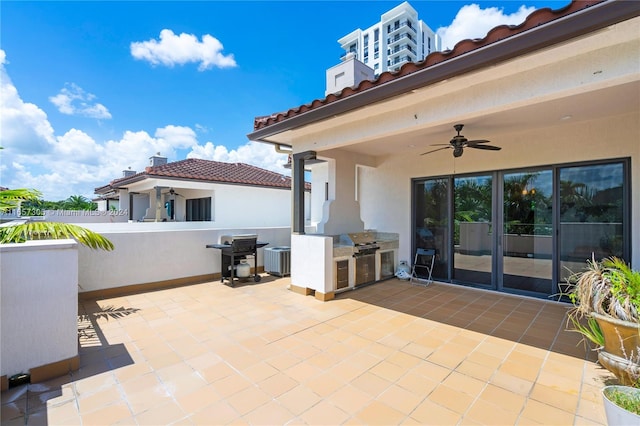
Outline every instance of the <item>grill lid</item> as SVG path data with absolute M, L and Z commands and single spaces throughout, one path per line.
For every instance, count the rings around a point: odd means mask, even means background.
M 354 250 L 353 252 L 354 256 L 372 254 L 380 248 L 375 239 L 376 235 L 375 232 L 359 232 L 355 233 L 342 234 L 340 237 L 340 243 L 353 246 Z
M 220 238 L 220 243 L 223 244 L 230 244 L 234 241 L 239 240 L 257 240 L 257 234 L 237 234 L 233 235 L 222 235 Z

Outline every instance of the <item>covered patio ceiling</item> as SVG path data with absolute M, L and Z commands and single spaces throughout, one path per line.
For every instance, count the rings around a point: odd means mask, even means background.
M 431 145 L 447 143 L 456 133 L 452 125 L 460 123 L 466 125 L 461 133 L 469 139 L 485 139 L 499 141 L 502 147 L 509 146 L 509 137 L 514 134 L 553 127 L 566 124 L 586 124 L 590 121 L 611 115 L 634 114 L 640 117 L 640 84 L 640 80 L 591 92 L 579 93 L 563 98 L 536 104 L 530 104 L 505 110 L 472 116 L 462 116 L 445 124 L 440 123 L 417 129 L 409 129 L 405 132 L 392 135 L 385 135 L 342 147 L 348 151 L 365 155 L 381 156 L 394 155 L 416 155 L 432 149 Z M 450 151 L 444 151 L 437 154 L 451 156 Z
M 447 143 L 455 133 L 453 124 L 465 124 L 462 134 L 470 139 L 489 139 L 506 147 L 515 135 L 533 131 L 568 125 L 579 125 L 602 118 L 633 114 L 640 115 L 640 84 L 637 58 L 640 51 L 637 30 L 640 20 L 637 9 L 625 2 L 605 2 L 584 10 L 585 15 L 598 15 L 597 9 L 630 9 L 622 20 L 598 29 L 591 28 L 581 35 L 516 54 L 507 59 L 500 60 L 502 53 L 521 38 L 530 39 L 558 31 L 569 31 L 573 22 L 551 22 L 551 30 L 543 25 L 514 36 L 505 38 L 409 73 L 401 73 L 371 87 L 363 84 L 350 95 L 331 101 L 329 97 L 272 117 L 285 117 L 260 126 L 250 137 L 254 140 L 292 146 L 295 152 L 311 150 L 321 155 L 322 151 L 337 149 L 378 157 L 393 155 L 415 155 L 429 150 L 431 143 Z M 499 59 L 494 62 L 488 59 L 494 57 Z

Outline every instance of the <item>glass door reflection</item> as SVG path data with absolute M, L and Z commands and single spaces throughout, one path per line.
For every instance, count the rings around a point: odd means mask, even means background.
M 477 284 L 488 287 L 493 286 L 492 277 L 492 260 L 493 256 L 492 231 L 492 178 L 490 174 L 485 176 L 461 177 L 454 179 L 454 262 L 453 278 L 456 282 Z
M 559 174 L 560 194 L 559 198 L 560 236 L 560 281 L 564 283 L 571 272 L 578 272 L 584 268 L 585 262 L 593 256 L 597 260 L 612 256 L 624 257 L 624 231 L 623 226 L 625 211 L 624 205 L 625 195 L 624 163 L 612 163 L 614 164 L 591 165 L 561 168 Z
M 552 204 L 553 198 L 553 176 L 552 169 L 527 172 L 509 173 L 503 175 L 503 231 L 502 240 L 503 288 L 508 289 L 552 295 L 553 218 Z
M 449 212 L 448 203 L 448 196 L 450 185 L 450 179 L 430 179 L 416 182 L 414 187 L 415 219 L 414 227 L 415 231 L 414 241 L 415 245 L 412 254 L 416 252 L 416 248 L 435 249 L 437 254 L 432 277 L 443 280 L 449 280 L 448 267 L 449 269 L 448 253 L 449 237 L 448 239 L 449 223 L 448 216 Z

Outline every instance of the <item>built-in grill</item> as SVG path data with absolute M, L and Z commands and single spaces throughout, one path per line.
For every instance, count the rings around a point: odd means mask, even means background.
M 360 232 L 356 233 L 349 233 L 340 235 L 340 243 L 353 246 L 353 256 L 355 259 L 355 281 L 354 285 L 358 286 L 374 282 L 376 278 L 376 263 L 375 254 L 380 247 L 375 240 L 375 234 L 368 232 Z
M 349 233 L 340 235 L 340 244 L 349 245 L 353 246 L 353 256 L 355 257 L 374 254 L 379 248 L 379 246 L 375 240 L 375 233 L 367 232 L 359 232 L 355 233 Z

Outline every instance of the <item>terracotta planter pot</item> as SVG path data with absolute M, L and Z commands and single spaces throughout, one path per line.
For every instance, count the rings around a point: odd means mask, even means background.
M 603 349 L 598 352 L 598 360 L 606 369 L 610 371 L 625 385 L 631 385 L 640 378 L 640 364 L 629 359 L 631 358 L 636 361 L 640 358 L 640 325 L 636 323 L 618 320 L 610 317 L 594 313 L 593 315 L 603 333 L 605 341 Z

